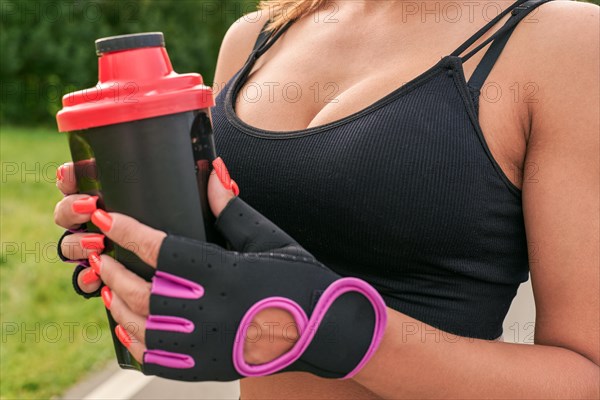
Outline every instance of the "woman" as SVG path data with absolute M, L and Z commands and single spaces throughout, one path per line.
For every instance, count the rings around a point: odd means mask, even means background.
M 242 379 L 241 398 L 597 398 L 599 394 L 599 184 L 598 7 L 588 4 L 561 1 L 501 3 L 306 1 L 263 2 L 262 11 L 243 17 L 231 27 L 222 44 L 215 79 L 218 94 L 212 116 L 219 153 L 228 163 L 234 182 L 219 158 L 208 186 L 211 209 L 218 216 L 241 189 L 241 197 L 294 238 L 311 254 L 337 274 L 364 279 L 380 293 L 387 307 L 387 327 L 379 348 L 351 380 L 322 379 L 323 374 L 298 372 Z M 103 298 L 117 322 L 142 327 L 137 331 L 118 330 L 119 337 L 140 362 L 148 343 L 144 335 L 151 287 L 105 254 L 97 257 L 84 232 L 64 236 L 60 247 L 65 258 L 89 259 L 94 269 L 77 269 L 78 291 L 93 293 L 104 283 Z M 164 234 L 120 214 L 97 211 L 88 196 L 76 194 L 71 164 L 59 168 L 58 188 L 67 196 L 56 206 L 55 221 L 70 230 L 92 219 L 108 238 L 118 243 L 136 242 L 143 261 L 160 268 Z M 304 335 L 282 329 L 296 319 L 283 309 L 267 308 L 253 318 L 264 333 L 257 341 L 245 339 L 244 360 L 248 365 L 262 365 L 287 352 Z M 531 273 L 537 316 L 534 346 L 511 344 L 501 341 L 501 324 L 519 285 Z M 350 340 L 363 334 L 358 322 L 354 332 L 341 332 Z M 505 10 L 490 22 L 489 16 L 501 7 Z

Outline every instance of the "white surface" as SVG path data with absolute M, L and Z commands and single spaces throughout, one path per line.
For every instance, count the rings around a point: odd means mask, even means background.
M 531 279 L 521 285 L 505 319 L 503 326 L 504 330 L 503 336 L 505 342 L 511 342 L 533 344 L 535 317 L 535 306 L 531 283 Z
M 99 385 L 91 392 L 82 399 L 85 400 L 125 400 L 129 399 L 152 381 L 154 377 L 147 376 L 140 373 L 140 372 L 128 370 L 120 370 L 111 376 L 105 381 Z

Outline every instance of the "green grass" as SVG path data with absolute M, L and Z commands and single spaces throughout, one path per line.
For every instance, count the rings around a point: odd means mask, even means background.
M 0 399 L 48 398 L 59 395 L 89 371 L 99 367 L 114 354 L 103 305 L 99 299 L 86 300 L 75 294 L 71 286 L 71 274 L 73 265 L 60 262 L 56 257 L 55 242 L 63 231 L 53 223 L 53 205 L 63 197 L 55 187 L 55 171 L 57 166 L 70 159 L 66 137 L 49 128 L 29 129 L 3 126 L 0 130 L 0 151 L 2 167 L 0 202 L 0 320 L 3 328 L 0 346 Z

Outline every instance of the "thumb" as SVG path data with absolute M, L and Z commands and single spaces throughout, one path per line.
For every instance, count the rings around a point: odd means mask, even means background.
M 218 217 L 229 201 L 239 194 L 239 189 L 235 181 L 231 179 L 230 175 L 222 159 L 219 157 L 213 161 L 213 169 L 210 176 L 208 184 L 208 199 L 211 210 L 216 217 Z

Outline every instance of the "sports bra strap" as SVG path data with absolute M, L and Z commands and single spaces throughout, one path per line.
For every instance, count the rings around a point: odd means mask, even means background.
M 517 1 L 504 10 L 494 18 L 468 39 L 455 50 L 450 54 L 453 56 L 459 56 L 468 48 L 474 43 L 484 34 L 499 21 L 506 15 L 529 0 L 517 0 Z
M 255 43 L 253 48 L 253 52 L 257 50 L 266 43 L 267 40 L 269 39 L 273 32 L 272 30 L 266 30 L 266 28 L 271 21 L 272 20 L 267 20 L 263 27 L 262 28 L 260 33 Z
M 525 3 L 513 9 L 511 17 L 507 20 L 506 24 L 493 35 L 462 58 L 463 63 L 467 60 L 474 54 L 490 42 L 493 41 L 480 62 L 471 76 L 468 83 L 471 88 L 479 90 L 483 85 L 518 23 L 520 21 L 536 7 L 551 0 L 530 0 Z
M 284 25 L 276 31 L 270 30 L 266 30 L 267 25 L 272 21 L 268 20 L 263 27 L 256 41 L 252 52 L 250 57 L 255 59 L 259 57 L 267 51 L 277 40 L 291 25 L 295 20 L 290 20 Z
M 244 76 L 249 73 L 257 59 L 269 49 L 277 40 L 291 25 L 296 20 L 290 20 L 283 26 L 276 31 L 270 30 L 265 30 L 270 21 L 270 20 L 266 22 L 257 38 L 252 51 L 248 57 L 244 65 L 241 69 L 239 73 Z

